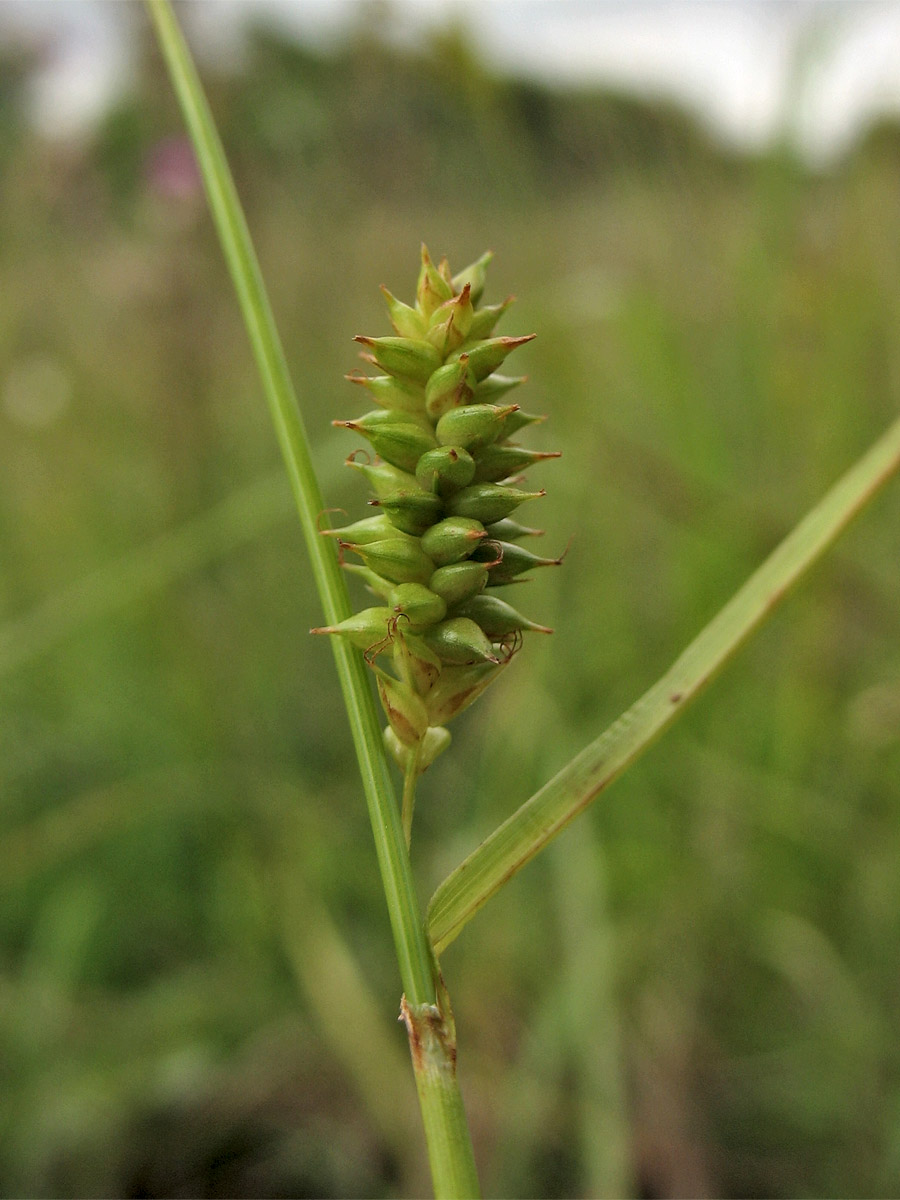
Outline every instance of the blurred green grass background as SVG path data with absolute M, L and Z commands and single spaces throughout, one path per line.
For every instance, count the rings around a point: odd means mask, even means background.
M 41 1196 L 319 1196 L 424 1194 L 428 1186 L 383 899 L 328 646 L 306 633 L 321 617 L 248 347 L 212 228 L 182 153 L 180 119 L 148 35 L 134 91 L 82 145 L 40 143 L 22 119 L 23 65 L 11 55 L 0 70 L 0 822 L 0 1194 Z M 784 533 L 895 415 L 900 365 L 900 133 L 883 126 L 828 174 L 810 175 L 781 145 L 752 160 L 726 154 L 676 110 L 592 91 L 558 92 L 490 75 L 460 32 L 445 31 L 414 52 L 388 48 L 363 23 L 344 47 L 317 53 L 258 30 L 240 76 L 205 69 L 211 100 L 248 214 L 330 503 L 362 515 L 361 482 L 341 465 L 355 443 L 329 422 L 360 410 L 342 375 L 355 365 L 352 334 L 388 332 L 377 284 L 410 299 L 421 240 L 457 265 L 494 250 L 487 300 L 521 296 L 501 331 L 540 335 L 513 361 L 531 376 L 520 401 L 552 418 L 528 439 L 564 457 L 532 474 L 549 495 L 529 512 L 553 554 L 574 539 L 564 567 L 515 590 L 519 607 L 557 632 L 531 641 L 504 681 L 455 727 L 455 747 L 422 781 L 414 848 L 423 897 L 471 847 L 650 684 Z M 506 1196 L 884 1196 L 900 1192 L 900 495 L 894 486 L 668 737 L 481 915 L 444 959 L 461 1036 L 461 1075 L 487 1191 Z

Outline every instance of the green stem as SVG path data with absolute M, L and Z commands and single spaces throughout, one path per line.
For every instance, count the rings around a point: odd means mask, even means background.
M 332 647 L 359 763 L 405 995 L 403 1011 L 414 1015 L 408 1026 L 436 1196 L 477 1196 L 478 1182 L 455 1069 L 455 1043 L 438 1007 L 438 983 L 415 889 L 399 811 L 385 755 L 370 683 L 361 655 L 339 638 L 332 638 Z M 193 61 L 168 0 L 145 0 L 196 152 L 211 210 L 243 316 L 298 509 L 314 577 L 328 624 L 335 624 L 350 614 L 349 598 L 333 550 L 319 534 L 318 517 L 326 510 L 312 464 L 308 441 L 250 235 L 218 134 Z M 420 1037 L 423 1015 L 433 1010 L 440 1013 L 434 1036 Z
M 402 799 L 402 822 L 407 848 L 410 846 L 412 826 L 416 796 L 415 791 L 418 778 L 422 744 L 420 740 L 411 749 L 405 766 Z
M 477 1177 L 461 1169 L 467 1154 L 471 1157 L 471 1143 L 456 1076 L 456 1054 L 455 1029 L 451 1017 L 438 1005 L 409 1006 L 404 999 L 401 1008 L 401 1018 L 407 1028 L 419 1101 L 424 1123 L 436 1195 L 447 1197 L 476 1197 L 480 1195 Z

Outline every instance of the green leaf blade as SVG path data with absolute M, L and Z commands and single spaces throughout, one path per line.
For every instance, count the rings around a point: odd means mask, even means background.
M 794 529 L 685 650 L 668 671 L 641 698 L 492 833 L 436 890 L 428 908 L 427 931 L 438 954 L 449 945 L 484 904 L 581 812 L 660 736 L 745 642 L 860 511 L 900 467 L 900 423 L 899 419 L 848 471 Z

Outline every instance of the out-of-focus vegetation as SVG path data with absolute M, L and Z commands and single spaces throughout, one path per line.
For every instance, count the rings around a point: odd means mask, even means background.
M 148 38 L 135 91 L 84 145 L 51 147 L 28 135 L 20 107 L 22 71 L 0 70 L 0 822 L 0 1193 L 40 1196 L 421 1195 L 427 1184 L 384 906 L 328 646 L 306 634 L 321 617 L 237 310 L 161 68 Z M 342 374 L 354 366 L 353 333 L 387 331 L 376 284 L 408 298 L 421 239 L 458 262 L 495 250 L 488 300 L 522 296 L 502 331 L 540 334 L 519 360 L 531 378 L 521 402 L 552 417 L 530 440 L 564 452 L 539 519 L 554 554 L 574 538 L 565 566 L 515 590 L 518 606 L 558 631 L 528 650 L 455 732 L 455 747 L 422 781 L 414 849 L 424 895 L 500 819 L 649 685 L 782 534 L 895 415 L 900 375 L 900 137 L 885 127 L 828 176 L 811 177 L 781 148 L 750 162 L 725 155 L 679 113 L 593 92 L 563 93 L 491 76 L 458 32 L 400 54 L 365 27 L 327 56 L 258 32 L 240 76 L 206 73 L 213 106 L 248 213 L 331 503 L 361 515 L 360 480 L 340 466 L 354 444 L 329 424 L 360 409 Z M 460 1068 L 486 1189 L 496 1195 L 889 1195 L 900 1186 L 900 495 L 894 487 L 668 737 L 478 918 L 445 958 L 462 1044 Z

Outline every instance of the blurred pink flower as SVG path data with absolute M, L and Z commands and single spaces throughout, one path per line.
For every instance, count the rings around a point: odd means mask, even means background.
M 164 199 L 189 200 L 196 198 L 201 190 L 201 177 L 193 150 L 188 139 L 182 136 L 173 136 L 160 140 L 149 153 L 146 170 L 148 185 L 151 191 Z

